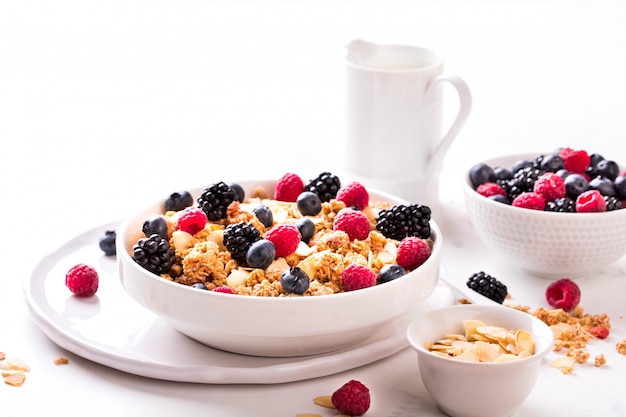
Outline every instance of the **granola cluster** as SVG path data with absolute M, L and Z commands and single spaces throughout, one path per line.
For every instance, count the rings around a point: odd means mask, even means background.
M 293 223 L 303 217 L 295 202 L 285 202 L 272 199 L 264 188 L 260 187 L 252 191 L 251 197 L 244 202 L 234 201 L 228 206 L 226 218 L 211 222 L 203 229 L 192 235 L 178 230 L 177 223 L 181 212 L 169 211 L 162 215 L 167 222 L 169 243 L 175 250 L 176 261 L 167 274 L 160 274 L 163 278 L 185 285 L 203 284 L 209 290 L 226 286 L 241 295 L 279 297 L 292 295 L 285 292 L 280 283 L 281 274 L 291 267 L 298 267 L 305 271 L 310 278 L 310 287 L 301 295 L 314 296 L 342 292 L 342 273 L 345 267 L 355 263 L 365 265 L 377 274 L 384 265 L 395 262 L 399 241 L 387 238 L 375 228 L 377 216 L 381 210 L 390 208 L 393 204 L 385 202 L 370 202 L 369 206 L 362 210 L 370 222 L 370 234 L 365 240 L 351 240 L 346 232 L 333 229 L 333 222 L 340 210 L 346 208 L 346 204 L 335 199 L 323 203 L 320 213 L 314 216 L 307 216 L 315 223 L 315 233 L 308 243 L 301 242 L 295 252 L 287 256 L 276 258 L 266 269 L 246 267 L 245 263 L 233 258 L 223 243 L 224 229 L 231 224 L 246 222 L 257 228 L 262 236 L 276 224 Z M 267 228 L 253 213 L 253 208 L 263 204 L 273 211 L 274 224 Z M 428 244 L 432 248 L 432 241 L 428 238 Z

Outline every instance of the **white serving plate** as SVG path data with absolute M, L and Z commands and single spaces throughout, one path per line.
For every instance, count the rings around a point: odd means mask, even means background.
M 33 318 L 42 331 L 56 344 L 80 356 L 106 366 L 140 376 L 173 381 L 219 384 L 235 384 L 239 383 L 258 384 L 281 383 L 308 379 L 333 374 L 367 364 L 392 355 L 408 346 L 405 333 L 408 323 L 421 312 L 434 307 L 453 304 L 455 298 L 451 288 L 441 282 L 422 307 L 401 317 L 388 326 L 355 346 L 326 354 L 287 358 L 272 358 L 248 356 L 230 353 L 205 346 L 178 332 L 161 319 L 132 300 L 123 289 L 118 278 L 116 258 L 105 256 L 98 246 L 98 239 L 107 230 L 115 230 L 120 224 L 116 222 L 103 225 L 82 233 L 59 247 L 40 261 L 24 284 L 24 296 Z M 93 265 L 99 272 L 100 284 L 97 294 L 89 298 L 74 297 L 64 285 L 66 271 L 78 262 Z

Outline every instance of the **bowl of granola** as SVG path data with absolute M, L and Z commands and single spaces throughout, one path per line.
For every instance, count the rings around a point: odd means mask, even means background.
M 535 386 L 543 360 L 552 349 L 554 338 L 550 327 L 531 314 L 509 307 L 494 305 L 465 304 L 438 308 L 422 314 L 413 320 L 407 330 L 407 337 L 411 346 L 416 352 L 419 372 L 426 389 L 439 408 L 448 415 L 454 417 L 499 417 L 513 415 L 530 394 Z
M 467 212 L 472 225 L 481 241 L 492 251 L 513 264 L 534 275 L 548 278 L 579 277 L 608 266 L 626 254 L 626 240 L 622 238 L 626 232 L 626 212 L 623 208 L 626 200 L 626 174 L 617 163 L 598 154 L 589 154 L 585 151 L 561 148 L 551 152 L 507 155 L 475 163 L 467 172 L 463 187 Z
M 284 357 L 318 354 L 345 348 L 363 341 L 387 324 L 420 306 L 434 290 L 438 281 L 442 241 L 440 229 L 433 220 L 428 206 L 412 204 L 385 193 L 367 189 L 357 182 L 343 185 L 335 175 L 325 172 L 305 183 L 298 175 L 289 173 L 277 180 L 221 181 L 202 187 L 172 193 L 123 221 L 117 232 L 117 252 L 120 280 L 126 292 L 137 302 L 189 337 L 214 348 L 246 355 Z

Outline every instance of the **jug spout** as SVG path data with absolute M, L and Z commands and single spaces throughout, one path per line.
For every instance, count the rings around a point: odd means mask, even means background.
M 375 55 L 375 52 L 379 45 L 361 39 L 355 39 L 350 42 L 347 46 L 347 60 L 352 63 L 356 65 L 363 65 L 363 63 L 367 61 L 368 57 Z

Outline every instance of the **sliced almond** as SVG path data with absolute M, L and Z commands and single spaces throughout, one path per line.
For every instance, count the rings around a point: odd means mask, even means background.
M 323 396 L 318 396 L 313 399 L 314 403 L 321 406 L 334 409 L 335 408 L 332 402 L 331 396 L 329 395 L 321 395 Z
M 532 355 L 535 351 L 535 347 L 533 338 L 527 331 L 522 329 L 518 329 L 515 334 L 515 344 L 517 348 L 517 352 L 527 351 Z
M 520 359 L 519 356 L 511 354 L 503 354 L 496 358 L 493 362 L 496 363 L 506 362 L 518 360 Z

